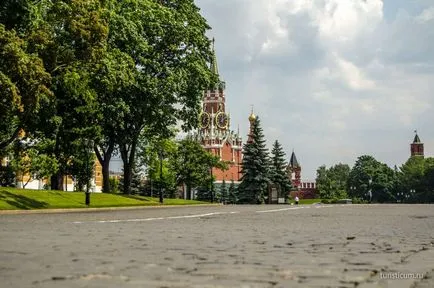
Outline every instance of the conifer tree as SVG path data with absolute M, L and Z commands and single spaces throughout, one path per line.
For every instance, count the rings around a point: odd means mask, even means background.
M 266 141 L 261 127 L 259 118 L 257 116 L 252 124 L 251 139 L 244 145 L 243 150 L 242 173 L 241 182 L 238 188 L 239 193 L 239 203 L 258 204 L 264 203 L 265 199 L 264 198 L 267 193 L 267 188 L 269 181 L 269 169 L 268 150 L 266 147 Z
M 225 180 L 224 179 L 221 185 L 219 190 L 219 194 L 220 202 L 224 204 L 226 204 L 228 201 L 228 191 L 227 189 Z
M 273 148 L 271 152 L 271 157 L 270 178 L 271 182 L 280 186 L 281 192 L 283 195 L 290 191 L 291 187 L 291 182 L 286 172 L 287 164 L 285 160 L 285 153 L 280 143 L 276 140 L 273 145 Z
M 228 204 L 236 204 L 238 201 L 237 195 L 237 191 L 238 191 L 236 186 L 235 185 L 233 178 L 232 180 L 228 190 Z
M 131 178 L 131 189 L 130 193 L 135 195 L 143 193 L 145 189 L 141 177 L 141 171 L 139 167 L 135 166 L 133 169 Z M 123 191 L 124 183 L 124 179 L 125 178 L 121 177 L 119 183 L 119 188 L 122 192 Z M 160 183 L 157 184 L 160 185 Z

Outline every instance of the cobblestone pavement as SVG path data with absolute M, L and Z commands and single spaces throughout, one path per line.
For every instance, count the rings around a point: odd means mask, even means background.
M 201 287 L 399 287 L 434 287 L 434 205 L 358 205 L 266 206 L 183 207 L 96 212 L 23 215 L 0 215 L 0 287 Z

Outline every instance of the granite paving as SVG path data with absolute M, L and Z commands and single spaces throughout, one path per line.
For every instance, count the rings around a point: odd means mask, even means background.
M 234 205 L 203 207 L 180 207 L 63 213 L 5 215 L 0 213 L 0 287 L 9 287 L 201 287 L 240 287 L 244 288 L 269 287 L 434 287 L 434 205 L 312 205 L 300 206 L 278 205 L 246 206 Z

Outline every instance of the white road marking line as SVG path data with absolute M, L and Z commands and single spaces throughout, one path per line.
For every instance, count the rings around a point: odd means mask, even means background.
M 163 217 L 153 218 L 149 218 L 127 219 L 114 219 L 110 220 L 88 221 L 78 221 L 72 222 L 73 224 L 94 223 L 111 223 L 132 222 L 143 222 L 147 221 L 164 220 L 177 219 L 192 218 L 196 218 L 210 216 L 214 215 L 231 214 L 235 214 L 240 212 L 238 211 L 234 211 L 230 212 L 215 212 L 203 214 L 188 215 L 176 216 Z
M 306 206 L 308 207 L 298 207 L 284 208 L 280 209 L 268 210 L 254 211 L 257 213 L 266 213 L 277 212 L 290 210 L 303 209 L 310 208 L 310 206 Z

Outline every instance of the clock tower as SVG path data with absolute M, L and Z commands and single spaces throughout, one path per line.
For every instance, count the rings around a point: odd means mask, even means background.
M 221 160 L 229 162 L 229 169 L 225 171 L 218 169 L 213 169 L 212 173 L 217 182 L 234 180 L 239 182 L 241 169 L 242 153 L 242 140 L 238 133 L 234 133 L 230 128 L 230 115 L 226 108 L 225 82 L 220 78 L 218 68 L 213 39 L 213 57 L 210 66 L 211 72 L 219 77 L 219 81 L 214 87 L 210 87 L 204 94 L 202 101 L 202 108 L 199 117 L 199 129 L 198 134 L 200 142 L 205 149 L 215 155 L 219 156 Z

